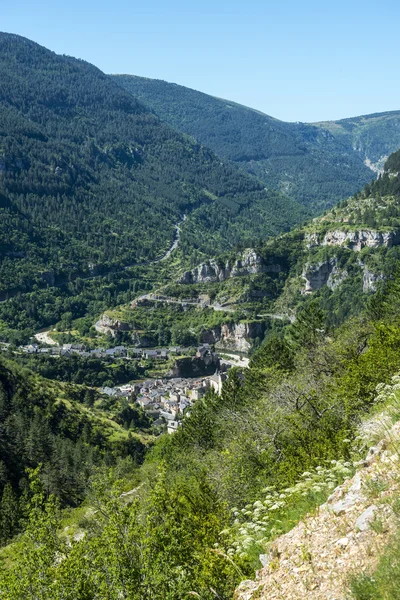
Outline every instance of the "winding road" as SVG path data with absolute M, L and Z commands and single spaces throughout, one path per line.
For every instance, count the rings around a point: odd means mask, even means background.
M 81 276 L 77 275 L 81 280 L 86 281 L 93 280 L 97 278 L 105 277 L 110 274 L 118 274 L 137 266 L 148 266 L 152 264 L 156 264 L 166 260 L 178 246 L 181 232 L 181 225 L 187 220 L 187 216 L 185 213 L 179 222 L 175 226 L 175 233 L 173 241 L 169 249 L 159 258 L 151 261 L 139 262 L 126 266 L 121 269 L 115 270 L 111 269 L 98 275 Z M 15 291 L 14 293 L 10 293 L 9 297 L 1 300 L 0 299 L 0 304 L 8 301 L 19 294 L 30 293 L 26 292 Z M 69 281 L 62 281 L 50 287 L 61 287 Z

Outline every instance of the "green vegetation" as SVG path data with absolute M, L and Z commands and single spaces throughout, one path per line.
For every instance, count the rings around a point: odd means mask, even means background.
M 264 237 L 286 229 L 305 215 L 302 208 L 274 193 L 266 191 L 262 183 L 224 163 L 209 150 L 164 124 L 128 93 L 92 65 L 66 56 L 59 56 L 23 38 L 1 33 L 0 38 L 0 75 L 2 83 L 2 96 L 0 104 L 0 302 L 21 294 L 29 293 L 27 320 L 46 321 L 49 310 L 42 308 L 43 294 L 50 289 L 52 295 L 62 298 L 62 312 L 81 317 L 85 310 L 78 306 L 90 278 L 121 272 L 127 265 L 146 265 L 162 257 L 171 246 L 176 235 L 175 226 L 186 212 L 189 216 L 182 237 L 184 251 L 196 249 L 209 254 L 255 236 Z M 105 290 L 102 299 L 107 303 L 109 294 Z M 19 329 L 32 326 L 19 323 Z M 13 315 L 20 311 L 14 306 Z M 2 315 L 0 320 L 11 321 Z
M 115 81 L 152 109 L 161 118 L 181 132 L 187 133 L 245 171 L 254 174 L 271 188 L 279 190 L 287 196 L 319 212 L 357 191 L 372 178 L 372 171 L 363 163 L 367 158 L 381 166 L 385 158 L 400 147 L 400 113 L 396 112 L 320 124 L 285 123 L 255 110 L 181 86 L 158 80 L 126 75 L 112 77 Z
M 196 345 L 201 341 L 203 332 L 217 327 L 223 323 L 235 323 L 234 315 L 221 311 L 215 311 L 210 308 L 185 307 L 179 304 L 165 304 L 161 302 L 154 302 L 150 301 L 133 309 L 125 309 L 114 312 L 108 310 L 106 314 L 112 318 L 117 318 L 127 323 L 138 333 L 139 338 L 143 333 L 152 346 L 167 346 L 171 344 L 186 347 Z M 129 333 L 124 336 L 130 337 Z
M 144 369 L 140 368 L 136 362 L 119 359 L 115 359 L 111 362 L 91 357 L 82 357 L 75 355 L 67 357 L 60 356 L 54 357 L 43 355 L 34 356 L 20 354 L 17 359 L 18 363 L 36 372 L 41 376 L 48 379 L 87 385 L 96 387 L 120 385 L 144 376 Z
M 395 235 L 399 226 L 400 152 L 389 158 L 384 175 L 355 196 L 304 227 L 265 241 L 264 235 L 288 227 L 290 207 L 276 194 L 265 192 L 257 180 L 243 175 L 194 142 L 170 129 L 112 81 L 87 63 L 55 55 L 19 37 L 0 34 L 0 72 L 6 91 L 0 105 L 0 239 L 2 292 L 13 297 L 0 304 L 0 336 L 18 344 L 37 328 L 56 323 L 59 340 L 84 339 L 88 346 L 95 343 L 94 323 L 102 312 L 125 323 L 117 341 L 147 334 L 156 345 L 197 343 L 223 323 L 262 323 L 266 336 L 255 340 L 249 368 L 232 368 L 219 396 L 212 389 L 194 403 L 175 435 L 152 437 L 158 432 L 134 398 L 105 397 L 93 387 L 138 378 L 145 366 L 117 359 L 107 362 L 87 357 L 59 358 L 13 354 L 13 347 L 0 358 L 0 509 L 0 596 L 6 600 L 138 600 L 231 599 L 238 582 L 252 576 L 272 540 L 324 500 L 330 489 L 351 472 L 351 462 L 359 457 L 359 425 L 383 400 L 375 394 L 400 371 L 400 295 L 399 246 L 381 242 L 375 247 L 354 248 L 350 236 L 366 229 L 380 235 Z M 219 263 L 233 265 L 244 245 L 254 246 L 260 270 L 214 283 L 177 284 L 180 272 L 221 251 Z M 397 547 L 394 541 L 374 573 L 351 583 L 356 600 L 382 596 L 398 588 L 397 565 L 390 589 L 382 583 Z M 225 311 L 191 305 L 154 303 L 145 298 L 127 309 L 132 299 L 156 290 L 179 299 L 192 298 L 232 304 Z M 323 284 L 304 294 L 305 276 L 323 265 L 336 268 L 334 285 Z M 182 226 L 181 245 L 167 261 L 154 262 L 170 244 L 176 224 L 184 212 L 191 214 Z M 323 245 L 323 236 L 338 230 L 346 241 Z M 370 486 L 371 497 L 378 497 L 386 482 L 374 481 Z M 384 525 L 376 520 L 372 525 L 380 532 Z M 357 181 L 361 171 L 350 169 Z M 325 133 L 310 128 L 316 137 Z M 294 322 L 284 317 L 296 313 Z M 331 202 L 331 191 L 322 202 Z
M 233 368 L 220 396 L 211 393 L 196 403 L 182 428 L 173 436 L 162 436 L 151 450 L 139 472 L 137 490 L 124 502 L 120 496 L 123 485 L 117 484 L 113 492 L 110 480 L 103 474 L 94 478 L 88 500 L 99 509 L 82 525 L 86 533 L 84 538 L 67 547 L 56 533 L 59 523 L 52 498 L 41 501 L 40 518 L 36 515 L 9 557 L 11 568 L 2 570 L 0 589 L 6 598 L 33 597 L 39 593 L 45 598 L 114 598 L 183 599 L 190 591 L 210 600 L 217 594 L 225 600 L 231 598 L 233 589 L 241 579 L 252 575 L 259 553 L 268 541 L 295 522 L 315 502 L 324 497 L 326 480 L 333 484 L 347 473 L 347 461 L 351 459 L 360 420 L 373 408 L 378 384 L 388 382 L 400 368 L 400 279 L 397 275 L 380 293 L 370 298 L 367 312 L 333 330 L 326 325 L 326 316 L 317 299 L 308 299 L 296 322 L 286 328 L 284 335 L 270 336 L 253 357 L 249 368 L 241 375 Z M 279 504 L 276 517 L 254 524 L 254 512 L 271 485 L 280 494 L 289 487 L 285 506 Z M 252 523 L 261 528 L 244 537 L 244 530 L 235 521 L 237 512 L 251 517 L 245 527 Z M 298 484 L 304 471 L 309 471 L 311 483 Z M 334 460 L 336 467 L 321 472 L 320 465 Z M 41 537 L 40 528 L 45 525 L 48 536 Z M 38 568 L 36 558 L 39 551 L 43 561 Z M 53 560 L 61 552 L 65 559 L 60 562 Z M 309 496 L 304 500 L 305 485 Z M 304 499 L 297 503 L 296 494 Z M 34 592 L 27 592 L 29 584 Z
M 53 494 L 58 497 L 62 505 L 76 506 L 82 502 L 88 489 L 88 478 L 96 466 L 116 464 L 122 459 L 130 455 L 133 465 L 141 464 L 145 450 L 144 440 L 134 433 L 142 429 L 149 430 L 151 424 L 139 409 L 121 404 L 114 406 L 105 406 L 95 389 L 78 386 L 56 384 L 35 375 L 9 361 L 0 359 L 0 396 L 1 430 L 0 462 L 1 468 L 0 490 L 2 510 L 0 522 L 0 542 L 4 543 L 23 526 L 24 507 L 27 500 L 27 484 L 26 469 L 42 465 L 41 478 L 46 494 Z
M 392 111 L 390 112 L 378 113 L 340 120 L 315 123 L 316 126 L 328 131 L 346 147 L 353 147 L 363 160 L 368 159 L 374 168 L 382 168 L 387 157 L 399 148 L 399 133 L 400 111 Z

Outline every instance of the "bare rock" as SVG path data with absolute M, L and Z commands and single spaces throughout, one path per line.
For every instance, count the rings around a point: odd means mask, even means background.
M 376 509 L 376 505 L 372 505 L 366 509 L 357 519 L 355 523 L 355 526 L 356 530 L 360 531 L 364 531 L 368 528 L 370 523 L 373 519 Z

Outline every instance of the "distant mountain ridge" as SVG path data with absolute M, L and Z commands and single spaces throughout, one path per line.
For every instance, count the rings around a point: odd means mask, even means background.
M 260 178 L 264 183 L 318 212 L 353 194 L 371 179 L 389 155 L 400 147 L 400 112 L 378 114 L 331 122 L 309 124 L 284 122 L 247 107 L 175 84 L 129 75 L 112 76 L 122 86 L 151 108 L 161 118 L 177 129 L 192 136 L 212 149 L 218 154 Z
M 385 160 L 399 147 L 400 129 L 400 111 L 392 111 L 388 112 L 376 113 L 356 117 L 343 119 L 336 121 L 327 121 L 313 124 L 327 130 L 345 145 L 351 146 L 356 153 L 363 159 L 365 164 L 375 172 L 379 172 L 383 170 Z

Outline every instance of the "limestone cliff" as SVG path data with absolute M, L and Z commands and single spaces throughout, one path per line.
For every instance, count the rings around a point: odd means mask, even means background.
M 363 247 L 377 248 L 382 246 L 389 247 L 400 244 L 400 232 L 396 231 L 381 232 L 370 229 L 362 229 L 355 231 L 348 231 L 337 229 L 328 232 L 323 235 L 314 232 L 305 234 L 305 241 L 307 249 L 323 246 L 337 246 L 346 247 L 355 251 L 360 251 Z
M 258 338 L 262 339 L 264 335 L 266 326 L 265 323 L 257 321 L 251 321 L 239 323 L 226 323 L 212 329 L 206 330 L 201 334 L 201 339 L 202 343 L 206 343 L 215 344 L 216 348 L 234 350 L 247 353 L 250 349 L 255 339 Z
M 322 261 L 315 264 L 306 264 L 302 274 L 302 278 L 305 279 L 305 286 L 302 292 L 304 294 L 309 294 L 319 289 L 326 284 L 329 288 L 334 290 L 348 275 L 347 271 L 338 268 L 336 258 L 334 257 L 324 261 Z
M 95 324 L 95 328 L 99 333 L 109 335 L 114 338 L 116 338 L 120 332 L 131 332 L 130 336 L 132 341 L 132 344 L 138 347 L 148 347 L 154 345 L 154 340 L 143 332 L 134 330 L 134 328 L 131 324 L 112 317 L 104 313 L 99 320 Z
M 244 276 L 259 273 L 279 273 L 282 267 L 278 264 L 264 263 L 261 256 L 252 248 L 245 249 L 232 263 L 228 260 L 224 263 L 218 262 L 213 259 L 199 265 L 190 271 L 185 272 L 178 280 L 178 283 L 188 284 L 221 282 L 231 277 Z

